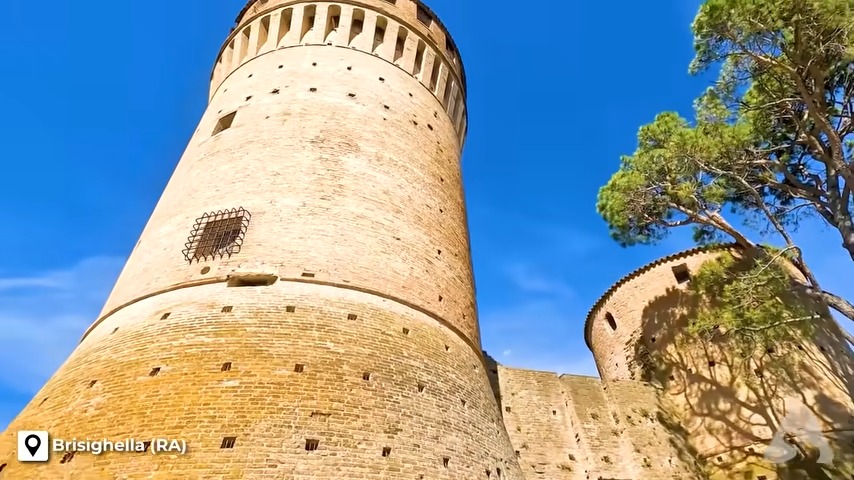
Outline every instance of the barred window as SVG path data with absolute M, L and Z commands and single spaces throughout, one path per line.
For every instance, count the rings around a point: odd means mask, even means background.
M 185 258 L 189 262 L 228 257 L 239 252 L 246 232 L 251 214 L 242 208 L 223 210 L 205 214 L 197 220 L 185 246 L 184 252 Z

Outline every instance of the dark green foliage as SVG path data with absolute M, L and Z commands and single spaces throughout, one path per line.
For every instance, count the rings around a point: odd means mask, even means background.
M 804 217 L 816 216 L 835 229 L 843 246 L 854 261 L 854 163 L 852 157 L 854 126 L 854 0 L 706 0 L 693 23 L 696 55 L 689 69 L 692 74 L 720 66 L 719 80 L 696 100 L 693 121 L 672 112 L 660 113 L 651 123 L 640 128 L 636 152 L 622 158 L 620 168 L 600 190 L 596 207 L 609 226 L 612 237 L 624 246 L 655 243 L 679 226 L 693 226 L 695 241 L 701 245 L 731 238 L 747 250 L 757 248 L 751 234 L 783 243 L 805 281 L 800 283 L 802 293 L 824 302 L 854 321 L 854 305 L 822 289 L 790 236 Z M 791 277 L 783 275 L 772 283 L 750 283 L 744 277 L 736 282 L 743 289 L 762 291 L 791 282 Z M 744 315 L 752 323 L 771 318 L 771 304 L 747 303 L 754 311 Z M 766 267 L 761 276 L 782 274 L 781 270 Z M 735 296 L 730 290 L 715 293 Z
M 700 301 L 697 318 L 689 327 L 689 333 L 699 337 L 722 335 L 730 338 L 742 346 L 742 351 L 748 355 L 764 345 L 812 335 L 814 331 L 812 320 L 818 317 L 819 308 L 807 299 L 796 297 L 792 292 L 790 275 L 784 269 L 785 255 L 778 251 L 772 253 L 769 259 L 738 258 L 729 253 L 722 254 L 714 261 L 705 263 L 693 277 L 690 287 Z

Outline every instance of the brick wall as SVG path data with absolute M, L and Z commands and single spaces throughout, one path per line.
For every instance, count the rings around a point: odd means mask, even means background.
M 304 46 L 257 57 L 224 82 L 222 91 L 213 99 L 104 308 L 104 314 L 133 299 L 169 286 L 214 276 L 238 268 L 257 269 L 296 279 L 309 270 L 315 278 L 380 292 L 434 312 L 475 343 L 479 343 L 456 132 L 434 96 L 397 67 L 365 54 L 327 46 Z M 209 274 L 200 274 L 201 266 L 188 266 L 181 252 L 196 219 L 206 212 L 242 206 L 253 215 L 240 255 L 214 263 Z M 218 118 L 237 109 L 232 128 L 212 137 Z
M 577 458 L 578 451 L 572 438 L 573 432 L 572 421 L 569 417 L 559 379 L 554 373 L 540 372 L 516 369 L 498 366 L 498 377 L 501 394 L 501 409 L 505 426 L 527 479 L 570 480 L 583 477 L 571 458 Z
M 505 425 L 526 480 L 649 479 L 697 479 L 702 477 L 693 465 L 695 460 L 679 437 L 674 437 L 668 426 L 660 421 L 661 415 L 656 392 L 650 385 L 639 382 L 611 382 L 604 386 L 598 378 L 516 369 L 497 365 L 496 370 L 500 388 L 501 410 Z
M 373 295 L 321 285 L 279 282 L 267 287 L 228 287 L 222 283 L 176 290 L 129 305 L 99 324 L 0 437 L 0 464 L 8 463 L 0 477 L 13 479 L 100 478 L 275 478 L 302 479 L 333 478 L 374 479 L 409 478 L 439 479 L 484 478 L 487 470 L 503 479 L 522 480 L 478 354 L 466 342 L 427 315 Z M 15 430 L 46 429 L 57 439 L 173 437 L 188 440 L 187 456 L 155 456 L 136 453 L 78 454 L 64 465 L 55 458 L 47 464 L 20 464 L 15 459 Z M 220 449 L 223 437 L 237 436 L 234 449 Z M 320 440 L 317 451 L 305 451 L 306 438 Z M 304 364 L 303 373 L 295 373 L 295 364 Z M 230 371 L 221 371 L 224 362 L 231 362 Z M 383 448 L 391 448 L 390 456 L 382 457 Z

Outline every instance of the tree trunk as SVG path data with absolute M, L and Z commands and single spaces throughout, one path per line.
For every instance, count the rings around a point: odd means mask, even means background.
M 842 246 L 846 249 L 850 256 L 853 261 L 854 259 L 854 231 L 849 233 L 843 233 L 843 242 Z
M 829 292 L 821 290 L 819 293 L 820 298 L 830 307 L 850 320 L 854 321 L 854 305 L 843 298 Z
M 798 289 L 802 291 L 808 297 L 819 301 L 827 305 L 837 312 L 850 320 L 854 321 L 854 305 L 838 295 L 822 290 L 817 290 L 805 284 L 798 284 Z M 848 342 L 854 344 L 854 338 L 845 329 L 840 326 L 845 337 Z

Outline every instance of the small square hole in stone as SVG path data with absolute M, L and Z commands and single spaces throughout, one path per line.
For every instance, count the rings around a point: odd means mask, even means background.
M 93 380 L 89 382 L 88 387 L 88 388 L 92 388 L 97 382 L 97 380 Z
M 167 312 L 163 314 L 162 315 L 160 319 L 163 320 L 168 319 L 171 313 L 172 312 Z
M 512 410 L 510 406 L 505 406 L 505 412 L 511 412 L 511 410 Z
M 404 327 L 402 330 L 403 334 L 405 335 L 409 335 L 410 331 L 408 328 Z
M 444 467 L 448 467 L 450 459 L 449 457 L 443 457 L 443 465 Z
M 232 367 L 232 362 L 226 362 L 222 364 L 221 369 L 222 372 L 230 371 Z
M 383 457 L 387 457 L 390 456 L 391 450 L 391 448 L 389 447 L 384 447 L 382 450 L 382 455 Z
M 294 372 L 299 373 L 300 373 L 304 372 L 304 367 L 306 367 L 302 364 L 296 364 L 294 368 Z
M 310 278 L 314 278 L 316 274 L 308 272 L 303 272 L 302 275 L 302 277 Z
M 678 283 L 681 284 L 690 281 L 690 273 L 686 264 L 682 264 L 672 267 L 672 271 Z
M 64 464 L 70 462 L 73 458 L 75 454 L 75 451 L 73 451 L 65 453 L 60 461 L 61 464 Z
M 116 333 L 119 329 L 117 326 L 111 333 L 112 334 Z
M 418 393 L 423 393 L 426 387 L 424 384 L 419 383 L 417 386 L 417 389 Z
M 147 452 L 150 447 L 151 443 L 151 441 L 144 441 L 143 444 L 143 452 Z
M 289 313 L 294 313 L 295 311 L 295 306 L 286 306 L 286 312 Z
M 234 448 L 234 446 L 236 442 L 236 437 L 224 437 L 222 440 L 221 445 L 221 449 L 229 449 Z
M 355 320 L 357 319 L 357 315 L 355 314 L 348 314 L 348 320 Z
M 708 364 L 710 367 L 714 367 L 716 366 L 716 362 L 714 361 L 709 361 Z
M 149 374 L 150 377 L 158 376 L 161 370 L 161 367 L 156 367 L 152 369 Z
M 221 310 L 222 313 L 228 313 L 232 312 L 233 308 L 233 306 L 223 306 Z
M 319 440 L 315 439 L 306 439 L 305 442 L 305 450 L 308 451 L 314 451 L 318 449 L 319 445 Z
M 372 380 L 371 379 L 371 373 L 367 372 L 364 372 L 362 376 L 363 380 L 368 381 Z

